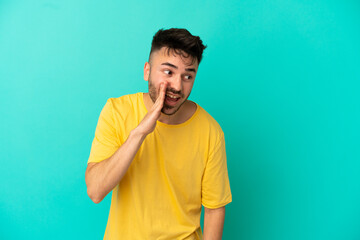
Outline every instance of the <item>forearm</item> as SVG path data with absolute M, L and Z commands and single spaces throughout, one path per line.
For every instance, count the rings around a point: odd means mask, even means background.
M 129 135 L 127 139 L 115 153 L 109 158 L 93 165 L 86 173 L 85 178 L 88 190 L 88 194 L 91 199 L 96 203 L 101 202 L 106 195 L 119 183 L 131 164 L 137 152 L 144 140 L 146 135 L 134 129 Z
M 223 207 L 215 209 L 209 209 L 205 207 L 204 220 L 204 240 L 220 240 L 222 239 L 222 235 L 225 216 L 225 207 Z

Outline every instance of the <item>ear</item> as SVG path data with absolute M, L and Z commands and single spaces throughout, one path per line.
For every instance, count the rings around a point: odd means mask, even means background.
M 149 80 L 150 68 L 150 66 L 149 62 L 146 62 L 144 66 L 144 80 L 147 81 Z

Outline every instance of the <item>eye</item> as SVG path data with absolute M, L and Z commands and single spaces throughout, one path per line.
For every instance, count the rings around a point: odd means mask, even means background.
M 172 74 L 171 73 L 171 71 L 169 70 L 164 70 L 164 73 L 168 75 Z
M 193 78 L 192 77 L 191 75 L 187 75 L 186 74 L 185 79 L 189 80 Z

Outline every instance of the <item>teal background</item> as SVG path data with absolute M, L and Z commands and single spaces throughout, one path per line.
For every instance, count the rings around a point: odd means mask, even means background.
M 227 205 L 223 239 L 269 240 L 340 239 L 352 240 L 360 239 L 360 96 L 360 1 L 307 0 L 301 1 L 290 0 L 260 1 L 255 0 L 237 1 L 62 1 L 48 0 L 32 1 L 0 0 L 0 160 L 0 239 L 102 239 L 107 221 L 111 197 L 110 193 L 100 204 L 94 204 L 87 196 L 84 175 L 98 116 L 108 98 L 148 90 L 143 77 L 143 67 L 149 53 L 152 36 L 159 28 L 184 27 L 195 35 L 199 35 L 207 46 L 191 97 L 210 113 L 221 124 L 226 136 L 229 173 L 233 202 Z

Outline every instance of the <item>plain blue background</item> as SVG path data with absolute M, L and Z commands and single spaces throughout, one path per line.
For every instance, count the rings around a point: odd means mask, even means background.
M 270 240 L 339 239 L 360 240 L 360 96 L 360 1 L 323 0 L 225 1 L 60 1 L 50 0 L 32 1 L 0 0 L 0 135 L 0 239 L 102 239 L 107 221 L 110 203 L 110 194 L 97 206 L 87 196 L 84 175 L 98 116 L 108 98 L 147 90 L 147 85 L 143 78 L 143 66 L 148 57 L 152 37 L 159 28 L 184 27 L 195 35 L 199 35 L 207 46 L 199 70 L 191 97 L 210 113 L 221 125 L 225 133 L 227 148 L 229 173 L 233 202 L 227 205 L 223 239 Z

